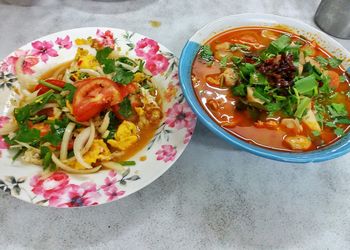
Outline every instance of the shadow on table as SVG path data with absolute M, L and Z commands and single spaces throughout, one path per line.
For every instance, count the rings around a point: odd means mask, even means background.
M 219 137 L 212 132 L 202 124 L 198 121 L 196 127 L 195 132 L 193 137 L 196 143 L 210 147 L 214 150 L 237 151 L 241 151 L 241 149 L 232 145 Z

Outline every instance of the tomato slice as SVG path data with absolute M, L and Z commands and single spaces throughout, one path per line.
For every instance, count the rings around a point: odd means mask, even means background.
M 326 73 L 330 78 L 330 82 L 329 86 L 333 89 L 336 90 L 339 86 L 340 82 L 340 78 L 338 73 L 334 71 L 327 71 Z
M 123 95 L 120 86 L 116 83 L 107 78 L 101 77 L 96 78 L 88 79 L 77 82 L 75 85 L 77 89 L 74 95 L 73 102 L 73 115 L 75 116 L 76 120 L 81 122 L 86 121 L 96 116 L 103 110 L 110 106 L 115 105 L 119 103 L 123 100 Z
M 65 82 L 61 80 L 51 79 L 46 79 L 45 81 L 59 87 L 63 88 L 65 84 Z M 38 84 L 37 86 L 36 84 L 35 91 L 39 90 L 38 95 L 41 95 L 49 91 L 51 89 L 41 84 Z

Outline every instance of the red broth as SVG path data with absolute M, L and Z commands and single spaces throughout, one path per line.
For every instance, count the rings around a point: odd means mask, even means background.
M 296 134 L 280 124 L 281 117 L 277 114 L 269 119 L 264 112 L 261 112 L 259 119 L 265 122 L 263 126 L 258 126 L 256 119 L 253 119 L 247 110 L 243 111 L 237 110 L 238 97 L 233 96 L 232 92 L 229 87 L 221 86 L 216 86 L 207 79 L 216 78 L 223 72 L 217 59 L 210 66 L 202 60 L 198 54 L 194 61 L 192 69 L 192 83 L 197 97 L 203 108 L 214 121 L 228 132 L 237 137 L 249 143 L 273 150 L 295 152 L 315 150 L 335 142 L 340 137 L 335 134 L 333 128 L 324 126 L 319 136 L 316 139 L 308 127 L 301 123 L 303 130 L 299 134 L 309 138 L 313 137 L 312 143 L 310 147 L 304 150 L 294 149 L 290 148 L 285 142 L 285 138 Z M 226 42 L 243 44 L 251 46 L 252 52 L 258 52 L 268 47 L 274 37 L 278 37 L 283 34 L 290 34 L 292 41 L 299 40 L 304 42 L 306 47 L 312 48 L 315 57 L 320 55 L 327 58 L 333 56 L 315 43 L 297 35 L 281 29 L 258 27 L 243 27 L 245 28 L 234 29 L 218 34 L 206 42 L 215 54 L 215 45 Z M 345 105 L 349 114 L 350 112 L 350 100 L 346 94 L 349 90 L 349 82 L 347 78 L 344 82 L 340 83 L 338 88 L 335 90 L 338 94 L 336 99 Z M 343 68 L 339 67 L 331 70 L 336 72 L 342 76 L 346 76 Z M 349 125 L 343 124 L 339 126 L 347 133 Z M 241 57 L 244 55 L 239 51 L 234 51 L 234 56 Z M 266 123 L 268 120 L 271 124 Z

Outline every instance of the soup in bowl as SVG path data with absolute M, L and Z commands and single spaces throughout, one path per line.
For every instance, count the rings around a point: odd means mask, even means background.
M 345 69 L 348 63 L 348 52 L 337 43 L 322 33 L 307 25 L 291 19 L 268 15 L 247 15 L 226 17 L 206 26 L 194 35 L 184 49 L 180 61 L 180 78 L 185 95 L 200 118 L 210 129 L 232 143 L 258 155 L 273 159 L 294 162 L 324 161 L 343 154 L 349 151 L 347 136 L 350 122 L 350 98 L 348 74 Z

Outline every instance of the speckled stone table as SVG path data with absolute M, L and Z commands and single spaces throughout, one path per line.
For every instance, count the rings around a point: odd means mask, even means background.
M 185 152 L 172 168 L 156 181 L 144 189 L 122 200 L 93 208 L 60 210 L 33 206 L 0 192 L 0 249 L 350 249 L 350 155 L 324 163 L 299 165 L 285 164 L 264 159 L 239 151 L 217 138 L 199 123 L 192 141 Z M 195 31 L 208 22 L 224 15 L 247 12 L 271 13 L 296 18 L 313 25 L 313 15 L 319 2 L 315 0 L 237 0 L 233 1 L 197 0 L 188 1 L 144 0 L 105 1 L 91 0 L 0 0 L 0 57 L 2 58 L 21 45 L 46 34 L 66 29 L 87 26 L 106 26 L 123 28 L 144 34 L 157 40 L 179 55 L 185 42 Z M 160 28 L 153 28 L 149 23 L 149 19 L 162 22 Z M 350 41 L 338 40 L 346 47 L 350 50 Z

